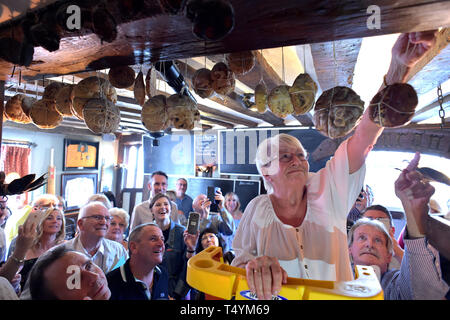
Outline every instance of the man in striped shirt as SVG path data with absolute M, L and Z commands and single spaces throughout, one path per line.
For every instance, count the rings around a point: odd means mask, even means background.
M 439 264 L 439 251 L 429 244 L 426 235 L 426 216 L 429 210 L 428 206 L 429 200 L 435 190 L 429 183 L 422 180 L 422 175 L 416 170 L 420 156 L 417 152 L 416 155 L 409 165 L 401 174 L 395 184 L 395 191 L 397 196 L 401 201 L 406 214 L 407 226 L 404 237 L 405 251 L 400 270 L 394 269 L 389 270 L 388 267 L 393 255 L 393 246 L 391 237 L 383 224 L 379 221 L 362 218 L 355 223 L 348 234 L 349 252 L 353 264 L 374 266 L 375 271 L 379 276 L 385 300 L 402 300 L 443 299 L 448 298 L 450 294 L 449 285 L 443 278 L 442 270 Z

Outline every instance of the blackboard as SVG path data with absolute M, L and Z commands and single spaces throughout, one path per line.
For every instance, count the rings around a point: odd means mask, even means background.
M 234 192 L 238 195 L 241 205 L 241 210 L 243 213 L 248 203 L 254 198 L 259 195 L 260 191 L 260 181 L 251 180 L 245 181 L 247 180 L 235 180 L 235 185 Z
M 219 174 L 250 175 L 258 175 L 255 160 L 256 151 L 259 144 L 264 140 L 279 133 L 284 133 L 289 134 L 298 138 L 308 153 L 312 152 L 319 146 L 321 142 L 327 138 L 314 129 L 283 129 L 231 130 L 219 130 Z M 311 172 L 315 172 L 324 167 L 327 159 L 323 159 L 319 161 L 314 161 L 310 158 L 309 163 Z
M 144 174 L 150 174 L 156 171 L 162 171 L 168 174 L 178 174 L 184 176 L 191 175 L 195 175 L 194 154 L 194 136 L 186 131 L 181 131 L 159 138 L 159 146 L 153 146 L 153 139 L 147 136 L 143 136 L 143 142 L 144 162 L 143 166 L 144 170 Z
M 217 178 L 191 177 L 184 177 L 188 182 L 187 194 L 193 198 L 193 199 L 200 194 L 207 194 L 207 187 L 209 186 L 220 187 L 223 195 L 229 192 L 235 192 L 239 197 L 241 204 L 241 210 L 244 211 L 248 203 L 255 197 L 259 195 L 260 181 L 250 180 L 219 179 Z M 175 190 L 175 185 L 178 178 L 183 176 L 177 176 L 175 177 L 169 176 L 168 190 Z

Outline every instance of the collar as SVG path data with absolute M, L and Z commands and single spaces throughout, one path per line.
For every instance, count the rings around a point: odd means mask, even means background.
M 142 281 L 134 277 L 134 276 L 131 271 L 130 266 L 130 257 L 126 262 L 126 263 L 120 266 L 120 272 L 122 279 L 125 283 L 127 283 L 127 279 L 131 279 L 135 282 L 137 282 L 141 283 L 145 285 Z M 157 266 L 155 266 L 154 271 L 154 276 L 156 275 L 158 278 L 161 273 L 161 269 Z M 154 281 L 155 283 L 155 278 Z
M 84 253 L 93 259 L 100 253 L 103 257 L 105 249 L 104 247 L 103 240 L 102 238 L 100 241 L 100 245 L 96 253 L 92 256 L 89 253 L 85 248 L 82 243 L 81 240 L 80 235 L 77 235 L 74 241 L 75 246 L 74 244 L 75 249 Z

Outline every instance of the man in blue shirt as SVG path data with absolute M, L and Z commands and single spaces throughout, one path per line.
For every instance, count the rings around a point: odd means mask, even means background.
M 187 186 L 187 180 L 183 178 L 179 178 L 176 183 L 176 198 L 177 196 L 176 202 L 178 209 L 179 210 L 183 211 L 184 215 L 188 220 L 189 214 L 189 213 L 193 211 L 193 207 L 192 206 L 193 200 L 190 196 L 186 194 Z
M 168 300 L 168 275 L 166 270 L 162 267 L 157 265 L 162 262 L 165 249 L 163 232 L 155 223 L 145 223 L 134 228 L 129 237 L 129 253 L 130 257 L 125 264 L 107 274 L 108 285 L 111 292 L 111 296 L 110 300 Z

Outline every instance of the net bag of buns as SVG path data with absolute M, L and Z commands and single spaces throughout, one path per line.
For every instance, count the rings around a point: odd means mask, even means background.
M 30 117 L 30 113 L 33 103 L 37 101 L 36 99 L 27 96 L 23 94 L 18 94 L 9 99 L 5 106 L 5 110 L 4 114 L 6 115 L 7 119 L 14 122 L 27 124 L 32 122 Z
M 32 106 L 30 114 L 33 123 L 38 127 L 42 129 L 51 129 L 56 127 L 62 122 L 63 118 L 57 110 L 55 101 L 50 99 L 43 99 L 35 102 Z
M 266 111 L 267 107 L 268 97 L 266 85 L 265 86 L 264 82 L 260 82 L 255 88 L 255 104 L 259 113 L 263 113 Z
M 131 67 L 127 66 L 120 66 L 118 67 L 114 67 L 109 70 L 108 77 L 109 82 L 110 81 L 111 85 L 115 87 L 116 88 L 128 88 L 132 86 L 134 84 L 135 80 L 135 73 L 133 69 Z
M 75 86 L 76 85 L 68 84 L 63 87 L 57 92 L 55 102 L 56 100 L 56 107 L 58 112 L 64 117 L 68 117 L 73 116 L 72 110 L 73 106 L 73 90 Z
M 211 71 L 206 68 L 202 68 L 197 70 L 194 74 L 192 78 L 192 85 L 195 92 L 198 95 L 202 98 L 209 98 L 214 93 L 213 82 L 211 75 Z
M 230 94 L 234 90 L 235 82 L 235 78 L 234 74 L 228 66 L 224 62 L 220 62 L 215 64 L 211 71 L 211 77 L 213 81 L 213 90 L 219 94 L 226 95 Z
M 364 103 L 356 93 L 350 88 L 341 86 L 337 86 L 322 93 L 322 94 L 317 101 L 314 110 L 314 121 L 316 129 L 326 136 L 332 139 L 345 136 L 347 134 L 356 126 L 364 110 Z
M 114 133 L 119 128 L 120 120 L 120 111 L 118 107 L 110 101 L 104 98 L 93 98 L 88 101 L 83 110 L 84 121 L 89 129 L 93 132 L 99 134 Z
M 146 129 L 152 132 L 155 131 L 162 131 L 166 129 L 170 126 L 166 102 L 166 97 L 163 95 L 157 95 L 147 100 L 142 108 L 141 113 L 141 119 L 143 124 Z
M 193 129 L 196 121 L 200 121 L 200 114 L 194 102 L 190 98 L 183 94 L 175 94 L 170 96 L 167 100 L 168 114 L 169 119 L 172 126 L 178 129 L 182 129 L 191 130 Z
M 236 52 L 230 53 L 226 55 L 226 60 L 229 67 L 233 72 L 234 74 L 239 75 L 243 75 L 247 73 L 252 70 L 255 65 L 255 57 L 253 51 L 244 51 L 242 52 Z
M 74 100 L 73 98 L 73 108 L 72 112 L 78 119 L 84 120 L 83 115 L 83 109 L 90 99 L 97 98 L 105 98 L 110 101 L 114 104 L 117 102 L 117 96 L 116 91 L 109 81 L 103 78 L 93 76 L 84 79 L 77 84 L 73 91 Z
M 277 116 L 281 118 L 285 118 L 288 115 L 293 113 L 293 106 L 290 97 L 289 90 L 289 86 L 285 85 L 281 85 L 272 89 L 268 97 L 268 105 L 270 110 Z
M 52 83 L 46 86 L 43 94 L 42 99 L 45 99 L 56 100 L 56 96 L 60 89 L 61 89 L 65 86 L 63 83 L 57 82 L 52 82 Z
M 294 115 L 301 115 L 309 112 L 313 108 L 315 101 L 315 96 L 317 92 L 318 88 L 316 83 L 312 79 L 308 74 L 304 73 L 299 75 L 298 75 L 293 84 L 289 89 L 289 92 L 294 111 Z
M 418 98 L 415 90 L 411 85 L 404 83 L 396 83 L 386 87 L 374 96 L 369 106 L 369 116 L 372 121 L 383 127 L 397 127 L 408 123 L 413 118 L 416 107 L 418 103 Z

